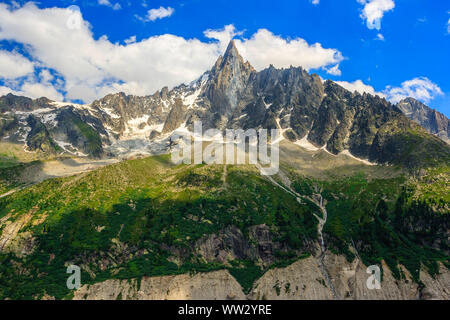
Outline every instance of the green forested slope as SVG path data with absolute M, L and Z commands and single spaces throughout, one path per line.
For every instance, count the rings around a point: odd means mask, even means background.
M 436 170 L 415 183 L 405 177 L 377 179 L 367 177 L 362 170 L 346 178 L 313 179 L 290 172 L 293 188 L 304 197 L 301 205 L 294 196 L 260 175 L 256 168 L 249 166 L 228 166 L 226 171 L 222 165 L 174 166 L 167 155 L 126 161 L 91 172 L 65 178 L 51 179 L 0 199 L 0 253 L 0 298 L 40 298 L 44 293 L 57 298 L 70 298 L 70 292 L 66 287 L 66 266 L 75 263 L 83 268 L 83 283 L 92 283 L 111 278 L 125 279 L 228 268 L 246 290 L 268 268 L 285 265 L 307 255 L 316 253 L 317 221 L 313 214 L 321 215 L 319 207 L 307 198 L 319 194 L 323 196 L 328 213 L 328 220 L 323 231 L 330 250 L 345 254 L 350 261 L 357 252 L 365 263 L 379 263 L 384 259 L 400 279 L 397 263 L 405 265 L 412 274 L 415 281 L 419 282 L 418 268 L 422 265 L 432 274 L 438 272 L 436 261 L 448 262 L 448 241 L 446 235 L 449 225 L 447 185 L 433 189 L 427 181 L 434 179 L 437 184 L 448 177 L 448 169 Z M 232 254 L 227 261 L 206 259 L 202 253 L 205 243 L 203 239 L 215 233 Z M 261 251 L 261 244 L 254 227 L 264 225 L 270 238 L 269 253 Z M 18 234 L 11 234 L 10 226 L 15 223 L 22 226 Z

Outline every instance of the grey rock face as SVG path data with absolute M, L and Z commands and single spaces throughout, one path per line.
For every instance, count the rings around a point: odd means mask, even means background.
M 235 45 L 234 41 L 231 41 L 223 57 L 220 57 L 217 61 L 211 72 L 211 76 L 205 89 L 205 96 L 209 99 L 211 106 L 211 111 L 228 116 L 232 114 L 234 110 L 238 109 L 242 101 L 242 96 L 249 79 L 255 72 L 253 68 L 248 62 L 244 62 L 243 58 L 239 54 Z
M 243 260 L 252 260 L 257 261 L 261 266 L 268 267 L 276 261 L 276 252 L 287 252 L 289 248 L 284 244 L 278 241 L 274 240 L 275 236 L 267 225 L 257 225 L 249 228 L 249 234 L 248 238 L 236 227 L 233 226 L 221 231 L 217 234 L 208 235 L 197 241 L 195 248 L 199 257 L 209 262 L 218 262 L 227 264 L 229 261 L 238 259 Z
M 184 117 L 184 109 L 185 109 L 182 102 L 180 98 L 177 98 L 174 105 L 168 115 L 163 128 L 162 133 L 166 133 L 171 132 L 176 129 L 183 123 Z
M 398 103 L 397 106 L 409 119 L 417 123 L 423 127 L 429 132 L 437 136 L 448 143 L 450 143 L 450 120 L 446 116 L 418 101 L 412 98 L 406 98 Z

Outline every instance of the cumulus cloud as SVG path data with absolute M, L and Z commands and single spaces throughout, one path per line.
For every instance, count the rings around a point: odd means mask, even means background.
M 374 95 L 378 95 L 382 97 L 386 96 L 382 93 L 376 92 L 376 91 L 372 86 L 364 84 L 361 80 L 357 80 L 353 82 L 341 81 L 336 81 L 336 83 L 348 90 L 352 92 L 357 92 L 361 94 L 366 93 Z
M 24 80 L 12 80 L 6 81 L 6 86 L 0 86 L 0 96 L 10 93 L 17 95 L 26 96 L 32 98 L 36 98 L 47 97 L 47 98 L 59 101 L 63 99 L 63 95 L 57 89 L 59 81 L 55 81 L 55 85 L 51 84 L 55 77 L 46 69 L 42 69 L 37 76 L 33 74 L 28 74 Z
M 60 8 L 39 9 L 33 2 L 17 8 L 0 3 L 0 40 L 11 40 L 23 45 L 39 68 L 49 70 L 34 78 L 27 79 L 21 87 L 4 84 L 17 92 L 24 92 L 34 97 L 41 94 L 61 98 L 62 93 L 68 100 L 82 100 L 88 103 L 107 94 L 122 91 L 129 94 L 142 95 L 150 94 L 166 85 L 170 87 L 193 80 L 212 67 L 218 56 L 222 54 L 231 38 L 243 34 L 230 25 L 218 30 L 207 30 L 204 35 L 211 40 L 206 42 L 195 39 L 187 39 L 175 35 L 165 34 L 136 41 L 135 37 L 130 38 L 122 44 L 110 42 L 106 36 L 95 39 L 89 23 L 84 20 L 80 11 Z M 287 40 L 265 29 L 261 29 L 247 39 L 236 40 L 236 43 L 243 56 L 259 70 L 273 64 L 278 67 L 302 66 L 306 69 L 323 69 L 338 73 L 340 62 L 344 59 L 338 50 L 323 48 L 321 44 L 309 44 L 301 38 Z M 31 69 L 24 69 L 17 74 L 23 75 Z M 57 75 L 58 83 L 48 78 Z M 80 23 L 67 23 L 73 20 Z
M 46 97 L 53 100 L 60 101 L 64 98 L 63 97 L 51 84 L 35 83 L 26 83 L 22 86 L 21 90 L 24 96 L 35 98 Z
M 357 0 L 359 4 L 365 5 L 360 16 L 366 22 L 368 29 L 374 29 L 381 30 L 381 21 L 384 15 L 384 13 L 393 10 L 395 6 L 394 0 Z
M 365 84 L 360 79 L 353 82 L 341 81 L 336 81 L 337 84 L 352 92 L 366 93 L 383 97 L 395 104 L 408 97 L 411 97 L 424 103 L 428 103 L 436 97 L 444 94 L 443 93 L 440 87 L 429 79 L 425 77 L 418 77 L 411 80 L 405 81 L 398 87 L 388 86 L 381 92 L 377 92 L 372 86 Z
M 173 8 L 169 7 L 165 8 L 161 6 L 160 8 L 154 9 L 149 10 L 147 15 L 147 19 L 150 21 L 154 21 L 158 19 L 162 19 L 168 17 L 169 17 L 173 14 L 175 10 Z
M 287 68 L 291 66 L 301 66 L 307 70 L 331 67 L 332 72 L 339 72 L 339 64 L 343 59 L 342 53 L 335 49 L 324 49 L 320 43 L 308 44 L 303 38 L 297 38 L 288 40 L 274 34 L 266 29 L 259 29 L 250 39 L 236 40 L 236 45 L 242 56 L 248 60 L 258 70 L 265 68 L 271 64 L 279 68 Z
M 392 87 L 388 86 L 384 91 L 384 92 L 387 97 L 387 99 L 394 103 L 397 103 L 403 99 L 407 97 L 411 97 L 422 102 L 427 103 L 429 102 L 437 96 L 443 95 L 441 88 L 426 77 L 420 77 L 410 80 L 406 81 L 402 83 L 400 87 Z
M 219 44 L 219 48 L 220 52 L 223 52 L 226 48 L 231 39 L 232 39 L 237 36 L 242 36 L 244 32 L 240 31 L 237 31 L 234 25 L 227 25 L 222 29 L 209 29 L 203 32 L 205 36 L 206 37 L 210 39 L 218 40 Z
M 333 67 L 326 69 L 327 73 L 335 76 L 340 76 L 342 73 L 340 69 L 339 68 L 339 64 L 338 64 Z
M 0 85 L 0 96 L 6 95 L 10 93 L 14 94 L 15 95 L 22 95 L 22 92 L 18 92 L 14 90 L 9 87 L 3 86 Z
M 43 83 L 31 81 L 30 82 L 26 82 L 17 90 L 11 88 L 6 86 L 0 86 L 0 96 L 2 96 L 11 93 L 15 95 L 24 96 L 29 97 L 34 99 L 44 97 L 57 101 L 63 101 L 63 95 L 52 85 L 48 83 Z
M 13 79 L 28 75 L 34 71 L 34 67 L 33 63 L 26 58 L 20 54 L 14 52 L 10 52 L 5 50 L 0 50 L 0 78 Z
M 126 45 L 131 44 L 136 42 L 136 36 L 131 36 L 131 37 L 125 40 L 124 41 Z
M 320 0 L 311 0 L 311 3 L 314 5 L 318 5 L 320 2 Z

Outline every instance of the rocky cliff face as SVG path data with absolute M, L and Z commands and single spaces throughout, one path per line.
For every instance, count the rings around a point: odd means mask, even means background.
M 380 289 L 368 289 L 367 284 L 368 275 L 367 268 L 357 259 L 350 263 L 342 256 L 327 254 L 325 260 L 325 265 L 334 287 L 330 288 L 320 268 L 318 258 L 312 257 L 300 260 L 285 268 L 277 268 L 267 271 L 253 286 L 249 294 L 245 295 L 240 285 L 226 270 L 190 275 L 155 277 L 145 277 L 140 280 L 109 280 L 91 285 L 85 285 L 75 292 L 74 299 L 93 300 L 106 300 L 123 299 L 146 300 L 182 299 L 201 300 L 329 300 L 335 299 L 344 300 L 409 300 L 428 299 L 445 300 L 450 299 L 450 273 L 442 264 L 440 268 L 441 273 L 434 279 L 424 272 L 421 278 L 424 286 L 420 286 L 412 281 L 408 271 L 402 268 L 406 278 L 397 281 L 392 275 L 387 265 L 383 263 L 383 276 Z
M 439 137 L 448 143 L 450 143 L 450 120 L 444 115 L 435 110 L 430 108 L 424 104 L 412 98 L 406 98 L 398 103 L 397 106 L 406 116 L 408 118 L 419 124 L 429 132 Z
M 89 285 L 84 286 L 75 292 L 74 296 L 74 300 L 113 300 L 117 299 L 132 300 L 244 300 L 245 296 L 238 282 L 225 270 L 222 270 L 209 273 L 201 273 L 194 275 L 187 274 L 175 276 L 153 277 L 144 277 L 140 280 L 134 279 L 130 280 L 109 280 L 89 286 Z
M 234 41 L 231 41 L 226 51 L 224 56 L 219 58 L 216 63 L 211 72 L 210 78 L 205 88 L 205 95 L 208 99 L 211 105 L 211 112 L 230 117 L 234 110 L 238 109 L 240 104 L 242 104 L 242 96 L 250 77 L 256 73 L 252 66 L 248 62 L 244 62 L 243 58 L 239 54 L 235 45 Z
M 366 283 L 369 276 L 366 272 L 367 268 L 358 258 L 350 263 L 342 256 L 327 253 L 323 262 L 333 284 L 331 289 L 319 268 L 317 259 L 313 257 L 301 260 L 285 268 L 270 270 L 261 278 L 257 280 L 248 298 L 253 299 L 286 299 L 307 300 L 316 299 L 371 300 L 405 300 L 428 299 L 448 299 L 450 292 L 448 288 L 450 284 L 450 272 L 443 266 L 439 269 L 443 272 L 433 280 L 427 273 L 422 275 L 426 290 L 414 283 L 406 270 L 402 269 L 405 274 L 405 279 L 397 280 L 393 277 L 387 265 L 383 263 L 383 276 L 380 289 L 368 289 Z

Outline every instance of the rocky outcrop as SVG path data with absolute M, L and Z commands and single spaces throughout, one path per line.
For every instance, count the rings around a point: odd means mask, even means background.
M 230 261 L 237 260 L 249 260 L 256 261 L 259 266 L 267 267 L 276 262 L 275 252 L 287 251 L 287 247 L 281 243 L 274 240 L 275 236 L 267 225 L 257 225 L 249 228 L 248 233 L 248 237 L 244 236 L 240 230 L 234 226 L 229 227 L 221 231 L 217 234 L 208 235 L 197 241 L 195 246 L 197 255 L 207 262 L 217 262 L 226 264 Z
M 246 300 L 332 300 L 334 296 L 327 283 L 320 269 L 318 258 L 310 257 L 300 260 L 285 268 L 276 268 L 268 271 L 254 283 L 253 287 L 249 294 L 245 296 L 240 285 L 236 281 L 226 270 L 190 275 L 167 276 L 159 277 L 145 277 L 140 280 L 109 280 L 91 285 L 85 285 L 75 292 L 74 299 L 98 300 L 131 299 L 140 300 L 160 300 L 164 299 L 175 300 L 181 299 L 196 300 Z M 337 299 L 344 300 L 408 300 L 427 299 L 450 300 L 450 272 L 441 263 L 440 272 L 434 279 L 425 272 L 420 273 L 423 286 L 413 282 L 407 270 L 400 266 L 406 278 L 399 280 L 395 279 L 386 264 L 382 265 L 382 280 L 380 289 L 368 289 L 366 280 L 371 276 L 367 272 L 367 267 L 357 259 L 352 262 L 348 262 L 345 257 L 327 253 L 324 262 L 333 284 Z
M 16 96 L 10 93 L 4 96 L 0 97 L 0 113 L 4 113 L 13 111 L 28 112 L 36 110 L 45 107 L 49 107 L 52 101 L 46 98 L 40 98 L 34 100 L 26 97 L 22 97 Z
M 35 240 L 30 230 L 24 230 L 26 226 L 33 226 L 43 222 L 46 216 L 36 217 L 33 216 L 36 208 L 34 208 L 29 213 L 16 217 L 11 213 L 8 214 L 0 219 L 0 253 L 13 253 L 20 258 L 30 254 L 35 248 Z
M 39 119 L 32 115 L 30 115 L 27 120 L 28 126 L 30 127 L 30 131 L 27 137 L 27 144 L 28 150 L 34 151 L 38 150 L 50 154 L 56 154 L 59 148 L 51 137 L 49 132 L 48 132 L 47 128 Z
M 406 269 L 401 267 L 406 279 L 396 280 L 386 264 L 382 264 L 382 280 L 380 289 L 369 289 L 366 284 L 369 276 L 366 266 L 357 259 L 350 263 L 342 256 L 326 253 L 324 263 L 329 274 L 338 299 L 367 300 L 404 300 L 431 299 L 448 300 L 450 296 L 450 271 L 440 264 L 440 274 L 434 279 L 425 272 L 421 272 L 421 277 L 424 287 L 412 281 L 411 277 Z M 287 268 L 271 270 L 256 282 L 249 298 L 259 299 L 263 297 L 270 299 L 297 299 L 301 300 L 318 299 L 332 299 L 333 295 L 322 276 L 318 267 L 318 261 L 313 257 L 298 261 Z
M 242 95 L 251 76 L 256 72 L 248 62 L 245 62 L 238 52 L 233 39 L 229 44 L 223 57 L 219 57 L 211 72 L 211 76 L 205 88 L 205 94 L 211 104 L 211 112 L 223 115 L 230 116 L 236 108 L 237 109 L 242 102 Z
M 213 272 L 190 275 L 185 274 L 174 276 L 152 277 L 143 277 L 140 281 L 135 279 L 131 280 L 109 280 L 91 285 L 85 285 L 75 292 L 73 299 L 78 300 L 113 300 L 117 299 L 130 300 L 243 300 L 245 297 L 239 284 L 226 270 L 222 270 Z
M 450 120 L 446 116 L 439 112 L 412 98 L 406 98 L 398 103 L 397 106 L 409 119 L 417 123 L 423 127 L 429 132 L 437 136 L 446 142 L 450 144 Z
M 162 132 L 163 134 L 174 131 L 176 129 L 184 122 L 184 107 L 181 99 L 177 98 L 173 107 L 169 113 L 164 125 Z
M 333 294 L 326 284 L 326 280 L 322 274 L 317 259 L 313 257 L 305 258 L 285 268 L 269 270 L 259 279 L 255 283 L 248 297 L 251 300 L 311 300 L 333 300 Z

